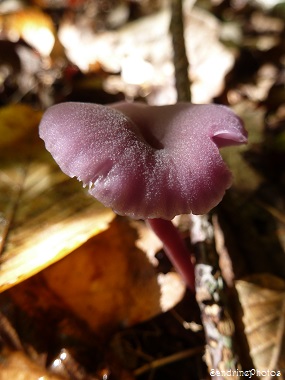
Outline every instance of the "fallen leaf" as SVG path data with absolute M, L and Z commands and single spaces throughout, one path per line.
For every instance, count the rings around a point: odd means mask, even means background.
M 0 281 L 0 292 L 29 277 L 68 254 L 90 238 L 108 227 L 108 223 L 114 218 L 114 213 L 86 194 L 84 190 L 80 184 L 64 175 L 46 152 L 42 142 L 39 138 L 37 126 L 40 118 L 39 113 L 26 106 L 15 105 L 0 109 L 0 195 L 0 250 L 1 254 Z
M 42 114 L 41 112 L 35 110 L 29 106 L 24 104 L 15 104 L 9 105 L 0 108 L 0 119 L 1 123 L 0 130 L 1 134 L 0 141 L 0 147 L 2 151 L 6 147 L 11 147 L 19 143 L 22 143 L 26 136 L 30 136 L 36 129 L 40 121 Z
M 128 326 L 151 317 L 161 311 L 159 302 L 160 292 L 154 269 L 144 254 L 135 247 L 136 233 L 128 224 L 126 218 L 117 218 L 110 226 L 108 230 L 95 237 L 63 260 L 45 270 L 43 276 L 49 288 L 68 304 L 75 313 L 87 322 L 91 328 L 99 333 L 103 326 L 110 328 L 115 325 L 122 326 Z
M 254 366 L 257 371 L 265 371 L 267 375 L 261 377 L 267 379 L 271 378 L 270 371 L 274 371 L 281 370 L 280 361 L 283 357 L 284 351 L 281 356 L 281 349 L 284 338 L 285 297 L 285 281 L 270 274 L 256 274 L 236 282 L 236 286 L 243 313 L 243 320 L 246 336 Z
M 8 351 L 6 350 L 1 352 L 0 373 L 0 380 L 37 380 L 41 379 L 48 380 L 59 380 L 63 379 L 62 377 L 49 373 L 43 368 L 39 365 L 34 362 L 29 358 L 21 351 Z
M 84 23 L 84 28 L 81 21 L 76 22 L 65 20 L 61 23 L 58 34 L 60 41 L 65 48 L 68 58 L 84 72 L 89 72 L 91 67 L 98 62 L 107 72 L 116 74 L 107 78 L 104 85 L 108 92 L 124 92 L 126 97 L 133 98 L 139 96 L 147 96 L 147 101 L 153 104 L 163 104 L 176 102 L 176 92 L 174 88 L 174 70 L 172 60 L 172 53 L 171 38 L 169 34 L 170 8 L 164 7 L 160 11 L 126 24 L 114 31 L 106 31 L 99 34 L 94 32 L 92 22 Z M 190 73 L 192 81 L 192 96 L 193 102 L 198 103 L 208 102 L 221 91 L 226 73 L 230 70 L 234 62 L 233 53 L 224 46 L 219 40 L 221 31 L 220 25 L 217 19 L 209 13 L 193 6 L 194 0 L 187 0 L 185 4 L 185 34 L 186 46 L 190 62 Z
M 171 308 L 180 301 L 185 291 L 185 287 L 180 278 L 174 274 L 168 275 L 157 274 L 153 266 L 144 253 L 135 246 L 137 232 L 130 224 L 127 218 L 118 217 L 110 225 L 106 231 L 90 239 L 63 259 L 50 266 L 37 275 L 12 289 L 10 293 L 15 301 L 30 314 L 35 316 L 39 314 L 49 316 L 54 313 L 60 314 L 54 310 L 65 310 L 65 314 L 73 314 L 76 318 L 84 321 L 92 331 L 99 335 L 105 336 L 111 331 L 141 322 Z M 169 287 L 174 288 L 174 292 L 169 292 Z

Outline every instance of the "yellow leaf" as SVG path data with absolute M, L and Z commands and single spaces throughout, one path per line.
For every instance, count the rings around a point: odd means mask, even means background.
M 83 320 L 92 331 L 101 336 L 106 336 L 112 331 L 144 321 L 171 308 L 181 300 L 185 290 L 185 286 L 177 275 L 165 276 L 158 274 L 144 252 L 137 248 L 135 244 L 138 237 L 137 231 L 127 218 L 117 217 L 112 222 L 107 230 L 90 239 L 63 259 L 48 267 L 36 275 L 9 290 L 11 296 L 16 304 L 33 318 L 37 319 L 41 318 L 45 321 L 37 324 L 50 326 L 49 318 L 54 321 L 53 315 L 61 316 L 68 316 L 69 321 L 76 320 Z
M 63 260 L 46 269 L 42 274 L 48 287 L 70 307 L 74 314 L 86 321 L 92 330 L 98 333 L 120 326 L 128 326 L 151 317 L 161 312 L 160 303 L 160 289 L 154 269 L 143 252 L 135 247 L 136 231 L 130 227 L 127 218 L 118 217 L 113 221 L 108 230 L 90 240 Z
M 0 120 L 1 124 L 0 129 L 0 150 L 6 147 L 14 145 L 24 138 L 33 130 L 37 127 L 40 121 L 42 114 L 40 111 L 36 111 L 27 105 L 23 104 L 13 104 L 15 105 L 10 105 L 0 108 Z
M 0 247 L 1 256 L 0 277 L 0 292 L 29 277 L 68 254 L 86 241 L 91 237 L 107 228 L 109 222 L 114 218 L 114 213 L 89 196 L 80 184 L 64 175 L 46 152 L 38 135 L 37 125 L 39 120 L 39 113 L 26 106 L 10 106 L 0 110 L 0 146 L 4 147 L 0 152 L 1 157 L 0 164 Z M 9 137 L 7 137 L 7 130 L 9 130 Z

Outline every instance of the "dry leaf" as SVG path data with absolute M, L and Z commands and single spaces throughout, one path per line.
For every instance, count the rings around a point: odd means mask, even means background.
M 93 65 L 99 62 L 106 71 L 117 74 L 107 78 L 105 85 L 108 92 L 124 92 L 129 98 L 151 94 L 147 99 L 151 104 L 161 104 L 172 103 L 176 101 L 176 93 L 174 86 L 171 39 L 169 34 L 170 8 L 165 8 L 161 11 L 127 24 L 117 30 L 104 32 L 97 34 L 92 30 L 92 24 L 84 23 L 84 31 L 82 22 L 75 23 L 66 20 L 59 27 L 59 38 L 66 51 L 68 58 L 84 72 L 88 72 Z M 192 100 L 196 103 L 208 102 L 221 91 L 226 73 L 230 70 L 234 61 L 233 54 L 223 46 L 219 40 L 221 29 L 218 20 L 209 13 L 197 8 L 192 9 L 194 0 L 187 0 L 185 4 L 185 38 L 190 60 L 192 84 Z M 119 71 L 121 75 L 117 75 Z
M 1 261 L 0 274 L 0 292 L 31 276 L 69 253 L 93 236 L 107 228 L 108 224 L 114 217 L 114 213 L 86 194 L 80 184 L 64 175 L 45 151 L 42 141 L 39 139 L 37 127 L 39 120 L 39 113 L 26 106 L 15 105 L 0 109 L 0 240 Z
M 282 343 L 284 334 L 285 298 L 285 281 L 269 274 L 257 274 L 236 282 L 236 287 L 243 312 L 243 321 L 245 328 L 245 332 L 250 350 L 250 353 L 256 370 L 261 371 L 266 371 L 267 376 L 261 377 L 266 379 L 270 378 L 267 371 L 276 371 L 281 369 L 279 361 Z
M 148 318 L 160 312 L 160 291 L 153 268 L 144 254 L 135 247 L 136 232 L 128 226 L 127 218 L 117 218 L 111 225 L 109 229 L 91 240 L 63 260 L 45 270 L 43 274 L 49 288 L 68 304 L 71 309 L 79 316 L 86 321 L 93 331 L 101 332 L 103 326 L 113 327 L 113 325 L 128 326 Z
M 171 285 L 176 289 L 170 300 L 169 293 L 169 287 L 165 287 L 168 276 L 163 283 L 144 253 L 135 246 L 137 232 L 130 224 L 127 218 L 118 217 L 110 225 L 109 229 L 94 237 L 62 260 L 50 266 L 33 278 L 11 289 L 10 293 L 19 305 L 29 313 L 35 315 L 40 314 L 49 316 L 57 310 L 65 308 L 66 314 L 70 315 L 70 310 L 77 319 L 84 320 L 92 331 L 100 335 L 105 335 L 114 329 L 135 324 L 161 313 L 163 307 L 163 311 L 174 306 L 182 298 L 185 288 L 181 281 L 176 278 L 172 279 Z M 169 296 L 166 301 L 166 292 Z
M 13 352 L 6 351 L 5 353 L 1 352 L 0 373 L 0 380 L 37 380 L 41 379 L 48 380 L 59 380 L 63 378 L 52 374 L 50 374 L 39 365 L 30 360 L 23 352 L 17 351 L 11 351 Z
M 42 113 L 33 109 L 29 106 L 24 104 L 15 104 L 13 105 L 9 105 L 5 107 L 0 108 L 0 117 L 1 125 L 0 130 L 1 134 L 0 141 L 0 146 L 1 150 L 8 146 L 12 146 L 22 140 L 30 133 L 36 128 L 40 121 Z

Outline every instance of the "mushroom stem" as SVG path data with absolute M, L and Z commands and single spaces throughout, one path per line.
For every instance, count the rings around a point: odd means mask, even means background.
M 195 283 L 194 266 L 191 260 L 189 252 L 179 232 L 176 228 L 171 221 L 158 218 L 153 219 L 147 219 L 146 221 L 147 223 L 160 239 L 163 243 L 165 252 L 173 265 L 181 275 L 183 279 L 191 291 L 195 292 Z

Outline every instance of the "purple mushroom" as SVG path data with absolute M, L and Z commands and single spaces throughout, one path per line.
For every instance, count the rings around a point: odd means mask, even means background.
M 50 107 L 44 115 L 40 125 L 40 136 L 45 142 L 47 148 L 64 173 L 71 177 L 77 177 L 84 185 L 89 187 L 89 193 L 105 205 L 112 208 L 118 214 L 146 220 L 164 243 L 166 252 L 190 288 L 194 289 L 194 270 L 187 251 L 182 240 L 170 220 L 176 215 L 189 213 L 200 214 L 206 213 L 219 203 L 223 197 L 226 189 L 230 187 L 232 179 L 231 173 L 220 156 L 219 148 L 227 146 L 247 143 L 247 134 L 240 119 L 228 107 L 217 105 L 195 105 L 187 103 L 178 103 L 174 105 L 158 106 L 150 106 L 138 103 L 127 103 L 123 102 L 106 106 L 82 103 L 63 103 Z

